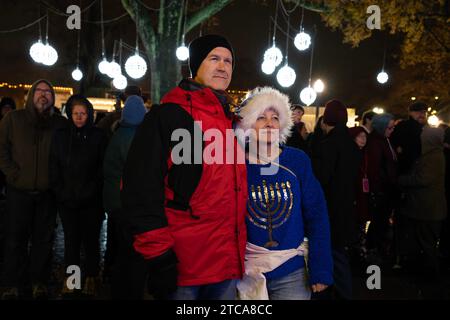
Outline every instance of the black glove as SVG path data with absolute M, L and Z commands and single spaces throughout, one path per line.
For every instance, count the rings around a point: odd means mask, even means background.
M 171 248 L 163 254 L 149 261 L 149 269 L 148 280 L 147 285 L 148 293 L 154 296 L 155 299 L 160 300 L 164 300 L 169 298 L 169 295 L 177 289 L 177 275 L 178 277 L 177 264 L 178 260 L 173 250 Z

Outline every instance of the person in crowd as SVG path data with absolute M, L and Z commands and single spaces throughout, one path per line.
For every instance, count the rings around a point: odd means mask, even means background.
M 118 124 L 121 119 L 121 114 L 122 112 L 121 107 L 121 103 L 126 101 L 127 98 L 132 95 L 136 95 L 142 97 L 142 92 L 140 87 L 133 85 L 128 85 L 124 91 L 120 93 L 117 97 L 116 106 L 116 110 L 106 115 L 102 116 L 100 120 L 96 121 L 97 122 L 96 126 L 104 130 L 107 135 L 109 141 L 112 136 Z
M 352 299 L 352 279 L 349 261 L 349 247 L 357 241 L 357 228 L 353 218 L 355 195 L 355 184 L 360 162 L 360 155 L 357 147 L 350 135 L 346 126 L 347 120 L 347 110 L 344 104 L 337 100 L 332 100 L 326 103 L 323 118 L 324 137 L 312 155 L 312 160 L 314 172 L 324 191 L 328 210 L 331 228 L 331 240 L 333 256 L 334 298 Z
M 94 296 L 98 293 L 100 283 L 98 277 L 100 269 L 100 245 L 99 240 L 101 227 L 104 216 L 102 205 L 102 188 L 103 180 L 102 167 L 106 143 L 106 136 L 101 129 L 94 127 L 93 122 L 94 109 L 92 105 L 84 96 L 76 94 L 70 97 L 66 105 L 66 112 L 70 125 L 65 128 L 56 131 L 53 137 L 50 153 L 50 187 L 57 200 L 59 215 L 61 219 L 64 232 L 64 259 L 66 267 L 73 265 L 81 266 L 80 255 L 81 246 L 83 246 L 85 254 L 85 265 L 81 270 L 85 279 L 82 291 L 85 295 Z M 62 295 L 73 293 L 75 289 L 67 287 L 67 281 L 63 282 Z
M 6 114 L 16 109 L 16 105 L 15 100 L 9 97 L 3 97 L 0 101 L 0 122 L 2 118 L 3 119 Z
M 359 170 L 355 184 L 355 188 L 356 192 L 355 197 L 355 212 L 354 218 L 357 223 L 359 235 L 359 241 L 357 250 L 359 262 L 364 262 L 367 254 L 366 241 L 366 234 L 367 224 L 370 222 L 371 218 L 368 211 L 368 199 L 370 188 L 370 184 L 368 178 L 368 156 L 366 151 L 367 137 L 368 135 L 366 130 L 361 126 L 349 128 L 350 137 L 352 137 L 361 153 L 361 162 L 359 166 Z
M 0 169 L 0 263 L 4 262 L 3 261 L 4 241 L 5 232 L 4 227 L 4 219 L 6 212 L 6 177 Z M 16 109 L 15 101 L 11 98 L 7 97 L 3 97 L 0 101 L 0 121 L 8 113 Z
M 419 278 L 435 286 L 441 286 L 441 274 L 438 245 L 444 220 L 447 214 L 447 207 L 445 191 L 445 158 L 443 152 L 444 130 L 440 128 L 435 128 L 424 126 L 421 135 L 421 155 L 414 165 L 410 174 L 400 176 L 398 180 L 399 184 L 404 190 L 406 194 L 406 202 L 401 210 L 400 256 L 406 256 L 406 262 L 409 256 L 410 263 L 415 265 L 415 269 L 419 270 Z
M 309 135 L 304 122 L 301 122 L 294 124 L 291 134 L 292 134 L 288 139 L 286 143 L 287 146 L 289 146 L 297 148 L 305 152 L 307 152 L 308 145 L 307 144 L 307 140 Z
M 37 299 L 46 298 L 48 294 L 48 284 L 51 268 L 51 261 L 54 230 L 56 222 L 56 209 L 55 202 L 49 189 L 49 158 L 51 139 L 55 130 L 67 125 L 67 120 L 54 112 L 55 93 L 52 85 L 46 80 L 38 80 L 31 87 L 28 93 L 25 108 L 7 113 L 0 123 L 0 170 L 6 175 L 7 191 L 7 211 L 5 221 L 5 248 L 4 277 L 7 288 L 2 295 L 4 299 L 13 299 L 26 294 L 25 289 L 31 279 L 33 297 Z
M 143 120 L 146 112 L 142 98 L 136 95 L 130 95 L 126 101 L 121 116 L 121 120 L 117 129 L 110 141 L 106 150 L 103 169 L 104 173 L 103 198 L 104 207 L 108 215 L 108 219 L 114 227 L 108 234 L 108 240 L 114 242 L 114 246 L 116 250 L 113 255 L 111 263 L 113 271 L 112 282 L 112 299 L 140 299 L 144 296 L 146 268 L 146 265 L 141 255 L 138 255 L 132 247 L 133 239 L 129 237 L 130 233 L 123 215 L 122 208 L 122 203 L 120 198 L 121 180 L 129 149 L 137 128 Z
M 367 145 L 368 165 L 369 197 L 369 215 L 372 219 L 368 231 L 368 248 L 370 252 L 368 259 L 375 263 L 380 263 L 381 259 L 389 254 L 392 239 L 388 239 L 388 234 L 390 222 L 395 204 L 396 197 L 398 197 L 397 186 L 397 155 L 390 141 L 390 137 L 394 129 L 394 120 L 392 115 L 388 113 L 385 113 L 374 116 L 372 123 L 373 130 L 369 137 Z
M 247 197 L 246 162 L 225 161 L 223 152 L 215 153 L 221 160 L 211 161 L 211 142 L 204 134 L 219 134 L 225 139 L 227 133 L 232 133 L 233 106 L 225 91 L 230 84 L 235 60 L 232 46 L 224 37 L 217 35 L 205 35 L 192 41 L 189 47 L 189 62 L 192 78 L 186 79 L 162 98 L 162 104 L 153 106 L 136 132 L 129 151 L 123 174 L 122 207 L 130 222 L 130 227 L 134 240 L 133 247 L 147 260 L 149 267 L 148 290 L 157 298 L 194 300 L 199 299 L 236 299 L 236 283 L 243 275 L 246 238 L 245 218 Z M 173 132 L 195 139 L 184 152 L 179 151 L 179 141 L 171 139 Z M 239 148 L 235 137 L 228 137 L 231 143 L 226 147 L 237 155 Z
M 245 275 L 238 285 L 240 299 L 309 300 L 312 292 L 321 292 L 333 283 L 333 275 L 329 225 L 325 199 L 321 187 L 313 173 L 310 160 L 304 152 L 284 145 L 289 135 L 292 124 L 289 98 L 277 90 L 269 87 L 253 89 L 241 106 L 239 114 L 240 118 L 237 127 L 244 145 L 247 138 L 249 144 L 257 144 L 257 148 L 247 147 L 248 209 L 246 221 L 248 239 L 246 254 Z M 276 170 L 272 173 L 264 174 L 263 168 L 267 168 L 275 164 Z M 308 251 L 308 271 L 306 267 L 305 255 Z
M 371 110 L 366 110 L 362 115 L 362 123 L 361 127 L 365 130 L 367 135 L 368 135 L 373 131 L 372 122 L 373 117 L 377 114 L 375 112 Z
M 315 127 L 314 126 L 314 131 L 308 135 L 307 142 L 307 153 L 311 158 L 311 160 L 313 156 L 318 154 L 318 148 L 320 147 L 320 143 L 324 137 L 324 133 L 323 116 L 320 116 L 317 120 Z
M 96 116 L 100 118 L 95 121 L 97 127 L 103 129 L 106 134 L 109 141 L 118 127 L 121 120 L 122 111 L 121 106 L 122 102 L 125 103 L 129 96 L 135 95 L 142 98 L 142 89 L 138 86 L 130 85 L 125 88 L 125 90 L 119 93 L 116 98 L 116 110 L 110 113 L 101 113 Z M 103 281 L 108 284 L 112 276 L 112 266 L 114 262 L 114 257 L 116 256 L 118 249 L 118 244 L 116 243 L 117 237 L 108 237 L 107 240 L 104 258 Z M 113 220 L 108 218 L 107 221 L 107 234 L 114 234 L 116 229 Z
M 392 144 L 398 156 L 398 173 L 402 175 L 410 172 L 414 163 L 418 159 L 421 154 L 421 141 L 420 137 L 422 129 L 427 123 L 427 110 L 428 108 L 426 104 L 422 102 L 415 102 L 409 106 L 409 119 L 400 122 L 395 126 L 395 130 L 392 134 Z

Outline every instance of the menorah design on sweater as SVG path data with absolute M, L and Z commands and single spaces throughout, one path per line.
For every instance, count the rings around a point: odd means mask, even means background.
M 248 219 L 256 226 L 263 229 L 268 230 L 268 240 L 264 246 L 268 248 L 278 247 L 279 243 L 273 238 L 273 230 L 284 224 L 290 217 L 293 205 L 293 194 L 291 188 L 291 184 L 289 181 L 267 185 L 267 181 L 263 180 L 262 185 L 251 185 L 251 197 L 249 207 Z

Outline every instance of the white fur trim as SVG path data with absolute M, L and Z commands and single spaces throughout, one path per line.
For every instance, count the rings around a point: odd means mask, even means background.
M 237 125 L 237 128 L 246 131 L 252 128 L 256 122 L 259 115 L 261 115 L 267 108 L 274 108 L 278 114 L 280 122 L 280 143 L 285 143 L 291 132 L 291 128 L 293 124 L 291 106 L 288 96 L 273 88 L 268 86 L 264 87 L 258 87 L 248 93 L 246 98 L 242 103 L 239 112 L 240 120 Z

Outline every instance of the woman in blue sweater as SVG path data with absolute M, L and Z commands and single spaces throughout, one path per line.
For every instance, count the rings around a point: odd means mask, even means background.
M 265 87 L 255 89 L 248 94 L 247 98 L 242 104 L 239 112 L 240 120 L 237 124 L 236 133 L 240 141 L 246 145 L 246 155 L 249 199 L 247 207 L 248 211 L 246 219 L 248 236 L 244 277 L 238 286 L 240 299 L 299 300 L 311 299 L 311 292 L 321 292 L 332 284 L 332 261 L 330 245 L 330 231 L 326 205 L 322 189 L 313 174 L 309 157 L 302 151 L 284 146 L 292 125 L 289 97 L 272 88 Z

